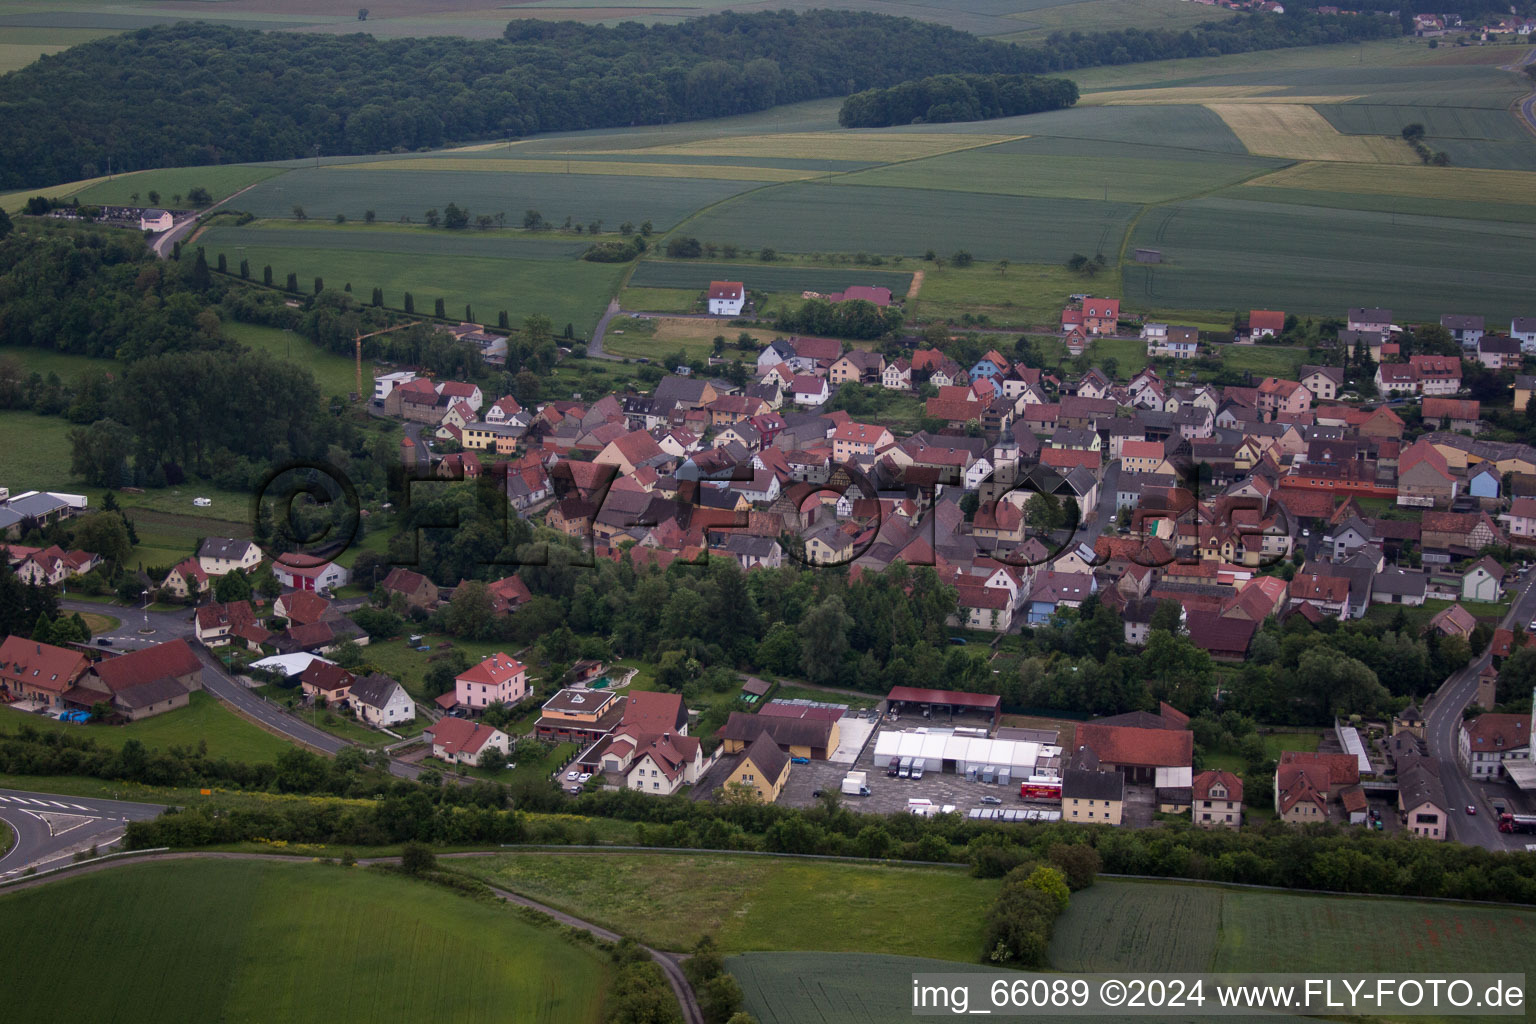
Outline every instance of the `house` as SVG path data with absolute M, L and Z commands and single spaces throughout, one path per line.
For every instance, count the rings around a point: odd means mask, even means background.
M 1508 336 L 1496 335 L 1483 335 L 1476 344 L 1476 358 L 1484 366 L 1492 370 L 1519 369 L 1522 362 L 1522 347 L 1518 340 Z
M 351 707 L 361 720 L 377 728 L 385 729 L 392 725 L 414 721 L 416 710 L 414 702 L 399 682 L 383 674 L 374 673 L 357 680 L 351 686 L 348 697 Z
M 1193 610 L 1187 612 L 1187 627 L 1191 643 L 1206 651 L 1214 658 L 1232 661 L 1242 661 L 1246 659 L 1249 648 L 1261 622 L 1251 619 L 1219 614 L 1211 611 Z
M 1526 497 L 1516 497 L 1512 502 L 1509 511 L 1499 516 L 1511 537 L 1536 538 L 1536 498 Z
M 273 603 L 273 615 L 289 620 L 289 624 L 306 625 L 318 622 L 336 615 L 326 599 L 312 592 L 296 591 L 279 596 Z
M 1398 759 L 1397 763 L 1398 811 L 1407 829 L 1415 835 L 1429 839 L 1442 841 L 1448 839 L 1449 808 L 1441 775 L 1441 763 L 1435 758 L 1411 754 Z
M 737 765 L 732 769 L 723 786 L 727 792 L 734 786 L 743 786 L 751 788 L 762 803 L 774 803 L 781 792 L 789 776 L 791 761 L 767 733 L 763 731 L 746 747 Z
M 1009 631 L 1013 621 L 1013 600 L 1008 591 L 985 586 L 957 584 L 957 613 L 950 618 L 950 624 L 969 629 L 1005 633 Z
M 1484 316 L 1449 314 L 1445 314 L 1440 317 L 1440 325 L 1448 330 L 1454 340 L 1464 349 L 1472 350 L 1476 348 L 1478 342 L 1484 334 L 1485 320 Z
M 485 754 L 494 751 L 505 757 L 510 749 L 509 737 L 498 729 L 454 717 L 444 717 L 423 731 L 432 747 L 432 756 L 451 764 L 477 765 Z
M 1093 751 L 1102 766 L 1124 773 L 1127 781 L 1136 784 L 1154 784 L 1161 788 L 1190 785 L 1193 754 L 1193 733 L 1182 727 L 1144 727 L 1088 722 L 1076 726 L 1076 743 Z
M 1459 482 L 1451 473 L 1445 457 L 1432 445 L 1422 439 L 1400 453 L 1398 462 L 1397 481 L 1398 492 L 1396 503 L 1401 506 L 1414 506 L 1428 508 L 1449 508 L 1459 491 Z
M 1458 604 L 1454 604 L 1435 615 L 1428 623 L 1426 629 L 1433 629 L 1445 636 L 1457 636 L 1467 640 L 1477 625 L 1476 618 Z
M 430 611 L 437 607 L 439 600 L 439 593 L 436 584 L 422 574 L 403 568 L 396 568 L 391 570 L 382 583 L 382 588 L 391 595 L 399 594 L 408 606 Z
M 189 558 L 173 566 L 163 582 L 162 587 L 179 599 L 186 599 L 195 595 L 207 595 L 209 591 L 209 577 L 202 569 L 197 559 Z
M 1359 761 L 1355 755 L 1340 753 L 1325 754 L 1312 752 L 1284 751 L 1276 770 L 1275 791 L 1275 810 L 1282 820 L 1294 823 L 1320 823 L 1328 820 L 1330 801 L 1339 799 L 1344 790 L 1357 787 L 1359 782 Z
M 512 614 L 533 598 L 531 592 L 521 577 L 513 575 L 486 584 L 492 603 L 492 610 L 495 615 Z
M 1307 390 L 1315 401 L 1334 401 L 1342 390 L 1345 379 L 1344 370 L 1340 367 L 1334 367 L 1310 365 L 1304 365 L 1299 369 L 1300 385 Z
M 1076 608 L 1097 589 L 1095 578 L 1091 573 L 1072 573 L 1047 571 L 1038 574 L 1029 596 L 1027 622 L 1030 626 L 1047 624 L 1059 607 Z
M 1460 390 L 1462 382 L 1462 370 L 1460 357 L 1433 355 L 1414 355 L 1409 357 L 1409 363 L 1415 378 L 1418 393 L 1425 395 L 1453 395 Z
M 659 735 L 641 735 L 634 740 L 635 749 L 630 766 L 625 774 L 625 788 L 657 795 L 671 795 L 683 786 L 695 783 L 702 772 L 702 745 L 696 737 L 667 733 Z
M 1497 602 L 1500 598 L 1502 581 L 1504 574 L 1503 566 L 1490 556 L 1484 556 L 1463 572 L 1460 599 L 1464 601 Z
M 77 689 L 63 694 L 64 702 L 87 708 L 99 702 L 109 702 L 115 713 L 130 720 L 145 718 L 187 705 L 191 692 L 202 688 L 203 665 L 185 639 L 177 639 L 98 661 L 80 680 Z
M 0 644 L 0 695 L 7 700 L 36 700 L 48 707 L 59 707 L 63 694 L 72 688 L 89 667 L 88 660 L 78 651 L 55 646 L 12 635 Z
M 613 439 L 591 460 L 596 465 L 610 465 L 617 468 L 619 476 L 631 476 L 642 465 L 663 459 L 665 455 L 655 438 L 644 430 L 635 430 Z
M 838 462 L 849 462 L 862 455 L 873 455 L 895 444 L 893 434 L 884 426 L 863 424 L 849 421 L 840 424 L 831 436 L 834 460 Z
M 1497 504 L 1502 487 L 1501 475 L 1494 463 L 1483 462 L 1468 470 L 1467 493 L 1470 497 L 1481 499 L 1479 503 L 1485 507 Z
M 1392 332 L 1392 310 L 1379 308 L 1350 308 L 1347 318 L 1347 330 L 1384 335 Z
M 1204 827 L 1239 827 L 1242 821 L 1243 781 L 1233 773 L 1222 770 L 1205 770 L 1193 776 L 1191 815 L 1195 824 Z
M 541 715 L 535 726 L 535 735 L 541 739 L 590 744 L 608 735 L 619 723 L 623 715 L 625 701 L 617 694 L 607 690 L 564 688 L 548 699 L 541 707 Z
M 333 561 L 315 556 L 296 553 L 288 553 L 276 557 L 272 564 L 273 573 L 283 586 L 325 595 L 346 584 L 350 578 L 348 570 Z
M 1458 734 L 1458 760 L 1473 780 L 1493 780 L 1503 775 L 1502 766 L 1505 761 L 1528 760 L 1530 753 L 1530 715 L 1485 713 L 1462 722 Z
M 737 317 L 741 315 L 745 300 L 744 284 L 741 282 L 711 281 L 707 298 L 709 315 Z
M 830 396 L 826 378 L 795 374 L 791 378 L 787 385 L 793 402 L 797 405 L 814 408 L 824 404 Z
M 414 371 L 399 371 L 376 376 L 374 380 L 373 401 L 382 403 L 399 386 L 413 382 L 418 379 L 418 374 Z
M 1117 826 L 1121 824 L 1124 798 L 1125 777 L 1116 771 L 1092 770 L 1068 768 L 1061 774 L 1062 821 Z
M 1249 316 L 1247 338 L 1248 342 L 1255 342 L 1262 337 L 1279 335 L 1284 332 L 1285 316 L 1284 312 L 1264 310 L 1251 310 Z
M 174 222 L 173 216 L 169 211 L 151 208 L 142 210 L 139 217 L 140 230 L 155 233 L 163 232 L 172 229 Z
M 908 359 L 902 357 L 886 365 L 881 375 L 881 383 L 884 388 L 891 390 L 910 390 L 912 386 L 912 365 Z
M 300 688 L 305 695 L 315 699 L 323 698 L 329 703 L 338 703 L 347 699 L 349 691 L 355 680 L 354 676 L 341 666 L 321 658 L 316 658 L 300 673 L 299 680 Z
M 1373 603 L 1412 606 L 1422 606 L 1426 597 L 1426 576 L 1421 572 L 1389 565 L 1376 575 L 1372 584 L 1371 599 Z
M 1183 326 L 1150 325 L 1161 329 L 1148 336 L 1147 341 L 1147 357 L 1182 359 L 1192 359 L 1198 355 L 1198 328 Z
M 457 706 L 473 709 L 483 709 L 494 703 L 511 705 L 529 694 L 524 664 L 504 653 L 498 652 L 467 669 L 455 678 L 455 693 Z
M 1258 409 L 1266 422 L 1282 417 L 1294 417 L 1305 413 L 1311 406 L 1313 393 L 1299 382 L 1270 377 L 1263 381 L 1258 390 Z
M 1530 352 L 1536 352 L 1536 317 L 1516 317 L 1511 320 L 1510 335 L 1520 342 L 1523 351 Z
M 222 576 L 236 570 L 250 572 L 260 564 L 263 556 L 261 549 L 250 540 L 211 537 L 205 539 L 199 547 L 197 554 L 198 563 L 205 575 L 211 577 Z
M 1453 431 L 1475 432 L 1480 418 L 1480 401 L 1474 400 L 1439 397 L 1425 397 L 1422 403 L 1422 414 L 1426 427 L 1433 429 L 1449 429 Z
M 87 573 L 101 564 L 101 558 L 93 553 L 77 550 L 66 551 L 54 544 L 45 549 L 31 551 L 22 556 L 15 568 L 17 576 L 24 582 L 38 586 L 57 586 L 67 581 L 70 577 Z
M 834 362 L 829 370 L 828 376 L 833 386 L 839 386 L 844 383 L 882 383 L 885 366 L 884 358 L 879 353 L 860 349 L 852 349 Z
M 230 642 L 232 634 L 242 627 L 255 627 L 256 617 L 249 601 L 238 601 L 227 604 L 213 603 L 198 608 L 194 616 L 194 634 L 196 639 L 206 647 L 221 646 Z
M 1120 311 L 1120 299 L 1090 298 L 1083 299 L 1082 310 L 1082 327 L 1088 335 L 1112 335 L 1116 333 Z
M 1419 382 L 1410 364 L 1392 363 L 1379 363 L 1375 373 L 1375 384 L 1379 392 L 1384 396 L 1399 394 L 1409 395 L 1419 393 Z

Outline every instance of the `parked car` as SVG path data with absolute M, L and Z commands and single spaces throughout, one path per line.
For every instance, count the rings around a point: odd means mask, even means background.
M 429 652 L 432 648 L 428 645 L 420 645 L 415 648 L 416 651 L 421 652 Z
M 813 799 L 819 799 L 822 795 L 823 791 L 820 789 L 815 789 L 812 794 Z
M 579 771 L 573 770 L 567 773 L 566 777 L 567 781 L 577 781 L 580 775 Z
M 1001 799 L 995 796 L 988 795 L 981 798 L 981 804 L 998 805 L 1003 802 Z
M 590 780 L 592 776 L 591 773 L 583 772 L 578 776 L 578 781 L 584 784 Z
M 805 765 L 810 763 L 809 758 L 799 757 L 793 757 L 790 759 L 792 764 L 799 765 Z
M 1466 814 L 1470 816 L 1475 816 L 1477 812 L 1475 805 L 1470 805 L 1470 804 L 1466 806 Z
M 108 647 L 112 646 L 113 641 L 110 638 L 102 637 L 96 639 L 95 643 L 99 646 Z

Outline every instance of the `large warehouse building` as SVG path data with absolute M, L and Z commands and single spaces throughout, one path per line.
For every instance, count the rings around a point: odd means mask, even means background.
M 882 769 L 908 758 L 928 772 L 948 772 L 964 774 L 973 771 L 980 772 L 989 767 L 1005 779 L 1021 781 L 1040 774 L 1059 774 L 1061 750 L 1058 746 L 1029 741 L 994 739 L 965 735 L 938 728 L 909 731 L 883 730 L 876 738 L 874 764 Z

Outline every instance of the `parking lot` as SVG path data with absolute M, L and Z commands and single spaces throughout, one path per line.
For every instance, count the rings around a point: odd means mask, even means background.
M 875 743 L 872 735 L 853 765 L 819 761 L 792 766 L 789 779 L 778 802 L 790 806 L 809 806 L 816 803 L 816 791 L 839 792 L 845 775 L 852 769 L 867 772 L 866 784 L 871 792 L 868 797 L 842 796 L 843 804 L 853 810 L 877 814 L 907 811 L 909 798 L 928 799 L 938 806 L 953 805 L 962 816 L 974 808 L 997 806 L 983 803 L 984 796 L 1002 800 L 1001 806 L 1013 808 L 1032 806 L 1059 809 L 1059 804 L 1034 803 L 1026 805 L 1019 797 L 1019 778 L 1007 786 L 968 780 L 963 774 L 927 772 L 918 780 L 887 777 L 885 768 L 877 768 L 873 762 Z M 898 728 L 913 725 L 909 720 L 900 724 L 882 723 L 882 728 Z

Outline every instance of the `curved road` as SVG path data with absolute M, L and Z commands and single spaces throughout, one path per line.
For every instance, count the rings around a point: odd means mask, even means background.
M 33 888 L 63 877 L 71 877 L 124 866 L 157 861 L 195 859 L 251 860 L 293 863 L 296 858 L 270 854 L 182 851 L 171 853 L 148 854 L 84 863 L 73 869 L 45 878 L 24 880 L 4 888 L 0 893 Z M 679 1002 L 685 1024 L 705 1024 L 700 1005 L 677 959 L 656 949 L 641 945 L 661 969 Z M 607 942 L 618 942 L 622 936 L 592 923 L 580 919 L 505 889 L 487 885 L 497 897 L 509 903 L 531 909 L 550 917 L 562 925 L 579 929 Z M 372 858 L 359 860 L 360 865 L 398 862 L 399 858 Z
M 30 867 L 40 867 L 70 856 L 77 850 L 108 845 L 120 838 L 128 821 L 153 819 L 166 809 L 161 805 L 0 789 L 0 820 L 9 825 L 15 834 L 15 843 L 0 860 L 0 880 Z
M 201 210 L 196 212 L 173 224 L 172 228 L 151 240 L 151 248 L 161 259 L 168 258 L 173 251 L 175 243 L 186 237 L 199 223 L 199 217 L 207 215 L 226 203 L 261 183 L 257 182 L 243 188 Z
M 1533 81 L 1532 91 L 1525 97 L 1516 101 L 1514 106 L 1518 116 L 1524 126 L 1536 135 L 1536 81 Z M 1520 60 L 1514 63 L 1502 66 L 1503 70 L 1522 73 L 1526 67 L 1536 63 L 1536 49 L 1532 49 Z

